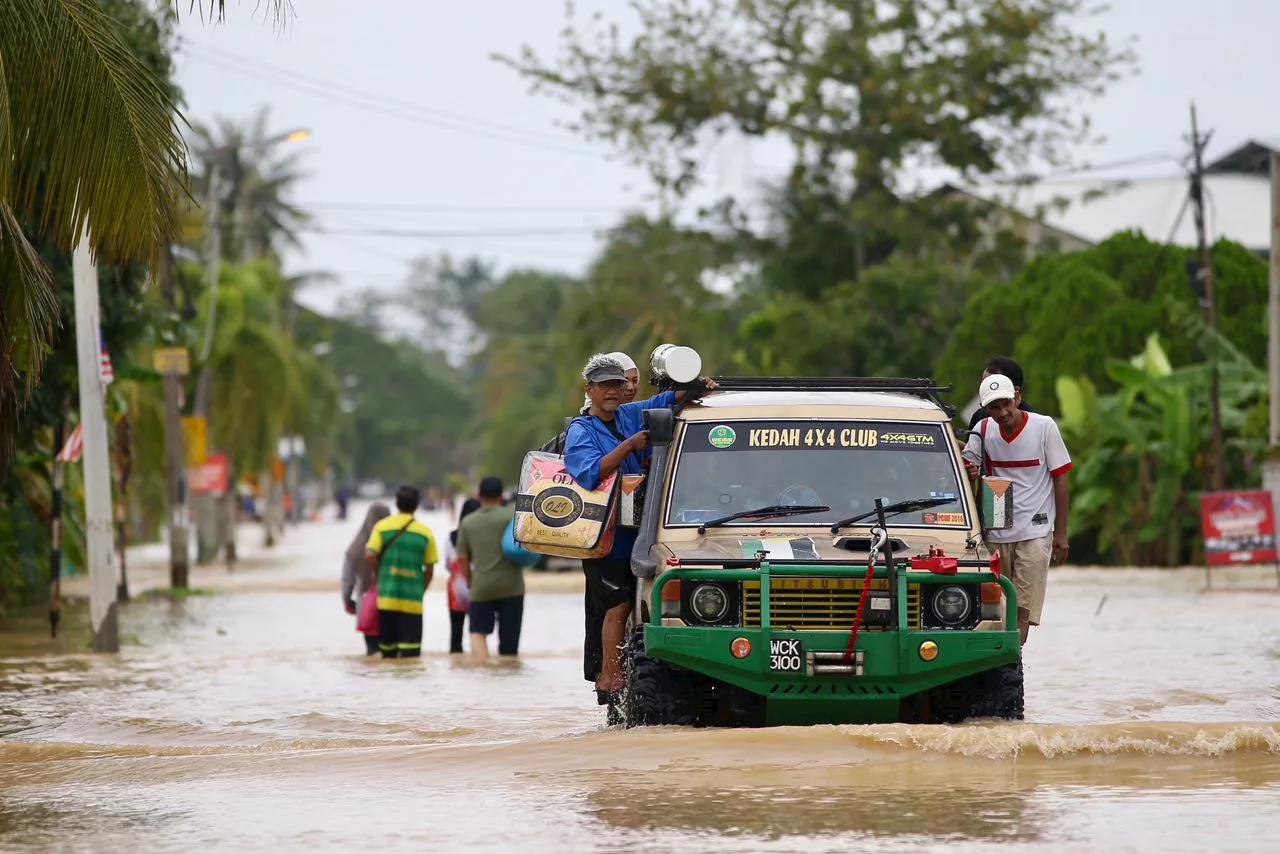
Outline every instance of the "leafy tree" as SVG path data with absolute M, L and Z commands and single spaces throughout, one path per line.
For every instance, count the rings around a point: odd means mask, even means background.
M 285 150 L 285 142 L 274 138 L 268 129 L 269 110 L 263 106 L 247 126 L 219 117 L 213 127 L 197 123 L 193 128 L 196 139 L 194 151 L 199 168 L 192 181 L 194 196 L 204 205 L 209 198 L 209 186 L 216 163 L 220 189 L 216 215 L 221 221 L 223 258 L 230 261 L 247 261 L 264 255 L 278 260 L 283 249 L 301 249 L 300 232 L 311 220 L 311 216 L 288 200 L 289 193 L 306 174 L 300 169 L 298 153 Z
M 35 246 L 46 236 L 62 251 L 70 252 L 88 232 L 89 246 L 101 262 L 155 258 L 178 228 L 178 214 L 172 187 L 182 182 L 185 168 L 184 148 L 176 127 L 173 92 L 161 72 L 148 67 L 144 58 L 167 52 L 162 44 L 140 58 L 108 10 L 114 9 L 126 23 L 143 15 L 141 4 L 118 2 L 104 5 L 92 0 L 11 0 L 0 19 L 0 173 L 0 323 L 6 332 L 0 347 L 0 437 L 9 451 L 24 379 L 29 392 L 38 377 L 59 321 L 51 271 Z M 153 18 L 153 37 L 164 32 L 163 18 Z
M 473 400 L 455 370 L 438 354 L 428 353 L 413 342 L 383 340 L 376 330 L 346 317 L 323 317 L 305 308 L 299 308 L 297 339 L 300 348 L 307 350 L 322 342 L 329 348 L 324 358 L 339 383 L 339 408 L 345 399 L 347 410 L 335 436 L 334 459 L 347 479 L 379 478 L 387 481 L 443 484 L 449 473 L 468 470 L 470 463 L 465 437 L 472 418 Z
M 792 181 L 815 186 L 839 186 L 847 177 L 865 199 L 892 192 L 906 162 L 942 164 L 968 176 L 1010 170 L 1020 174 L 1036 157 L 1055 164 L 1087 134 L 1088 124 L 1070 108 L 1080 98 L 1096 95 L 1132 61 L 1128 52 L 1114 50 L 1103 34 L 1084 34 L 1079 23 L 1091 9 L 1083 0 L 713 0 L 636 0 L 629 4 L 640 20 L 641 32 L 627 44 L 598 16 L 581 28 L 569 16 L 558 60 L 550 64 L 526 47 L 519 59 L 497 57 L 541 88 L 579 106 L 578 130 L 613 143 L 646 168 L 661 186 L 683 194 L 696 182 L 700 162 L 693 153 L 706 137 L 734 131 L 749 136 L 786 138 L 796 150 Z
M 483 337 L 477 325 L 477 316 L 486 294 L 493 287 L 495 280 L 493 266 L 475 258 L 468 258 L 457 264 L 446 252 L 434 257 L 421 257 L 412 261 L 401 299 L 402 304 L 416 317 L 420 324 L 417 340 L 428 350 L 446 355 L 455 364 L 462 364 L 483 346 Z
M 774 298 L 748 316 L 741 326 L 739 358 L 749 371 L 767 375 L 930 376 L 939 350 L 947 345 L 969 297 L 983 286 L 986 281 L 952 268 L 895 259 L 869 270 L 855 281 L 846 281 L 828 289 L 820 300 L 786 294 Z
M 1188 283 L 1186 263 L 1193 258 L 1193 250 L 1154 243 L 1139 234 L 1120 233 L 1089 250 L 1037 258 L 1009 283 L 991 283 L 971 296 L 951 343 L 938 362 L 938 377 L 962 390 L 973 388 L 988 357 L 998 354 L 1011 355 L 1024 366 L 1029 397 L 1051 414 L 1057 414 L 1056 403 L 1048 393 L 1059 375 L 1088 376 L 1104 391 L 1115 389 L 1114 381 L 1103 369 L 1109 357 L 1142 349 L 1149 334 L 1161 331 L 1170 360 L 1189 365 L 1208 354 L 1188 332 L 1169 328 L 1173 312 L 1200 311 Z M 1211 249 L 1218 292 L 1218 323 L 1225 337 L 1239 345 L 1246 358 L 1260 363 L 1265 355 L 1265 330 L 1260 329 L 1267 291 L 1267 266 L 1240 246 L 1222 240 Z

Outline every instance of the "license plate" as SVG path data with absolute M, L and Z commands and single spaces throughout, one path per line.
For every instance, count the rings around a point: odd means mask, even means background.
M 772 671 L 792 673 L 804 673 L 804 655 L 802 643 L 799 639 L 781 638 L 770 639 L 770 666 Z

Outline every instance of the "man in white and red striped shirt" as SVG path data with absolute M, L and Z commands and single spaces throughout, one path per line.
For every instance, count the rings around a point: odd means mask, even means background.
M 1018 409 L 1016 386 L 1006 375 L 994 374 L 983 378 L 980 384 L 980 402 L 988 417 L 977 425 L 977 435 L 971 435 L 963 453 L 971 479 L 985 474 L 1011 479 L 1013 492 L 1012 527 L 983 532 L 989 547 L 1000 549 L 1002 568 L 1014 584 L 1018 600 L 1018 620 L 1023 644 L 1027 639 L 1029 626 L 1040 624 L 1050 561 L 1061 564 L 1068 555 L 1069 488 L 1067 474 L 1073 466 L 1056 422 L 1048 416 Z M 985 449 L 985 469 L 978 471 L 982 463 Z

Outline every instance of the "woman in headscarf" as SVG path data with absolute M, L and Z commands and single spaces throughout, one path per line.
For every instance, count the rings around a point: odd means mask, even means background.
M 359 604 L 367 587 L 366 581 L 365 562 L 366 545 L 377 522 L 391 514 L 387 503 L 375 502 L 369 508 L 361 527 L 347 548 L 344 557 L 342 573 L 342 596 L 346 612 L 353 615 L 358 613 Z M 379 635 L 365 635 L 366 653 L 372 655 L 379 652 Z
M 459 654 L 463 652 L 463 638 L 466 620 L 469 610 L 469 604 L 460 597 L 458 587 L 460 581 L 465 585 L 465 580 L 461 578 L 457 559 L 456 546 L 458 535 L 458 527 L 450 532 L 446 547 L 445 561 L 449 574 L 447 587 L 448 595 L 448 607 L 450 615 L 450 654 Z M 458 525 L 470 514 L 482 506 L 476 497 L 469 497 L 463 504 L 459 512 Z

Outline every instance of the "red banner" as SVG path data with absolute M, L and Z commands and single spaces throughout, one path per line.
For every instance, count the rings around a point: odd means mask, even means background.
M 227 457 L 223 454 L 210 454 L 203 465 L 191 469 L 189 474 L 191 491 L 201 493 L 225 494 L 229 487 L 229 469 Z
M 1206 559 L 1210 566 L 1246 564 L 1277 564 L 1276 529 L 1271 493 L 1266 491 L 1204 493 L 1201 498 L 1202 529 L 1205 541 Z

